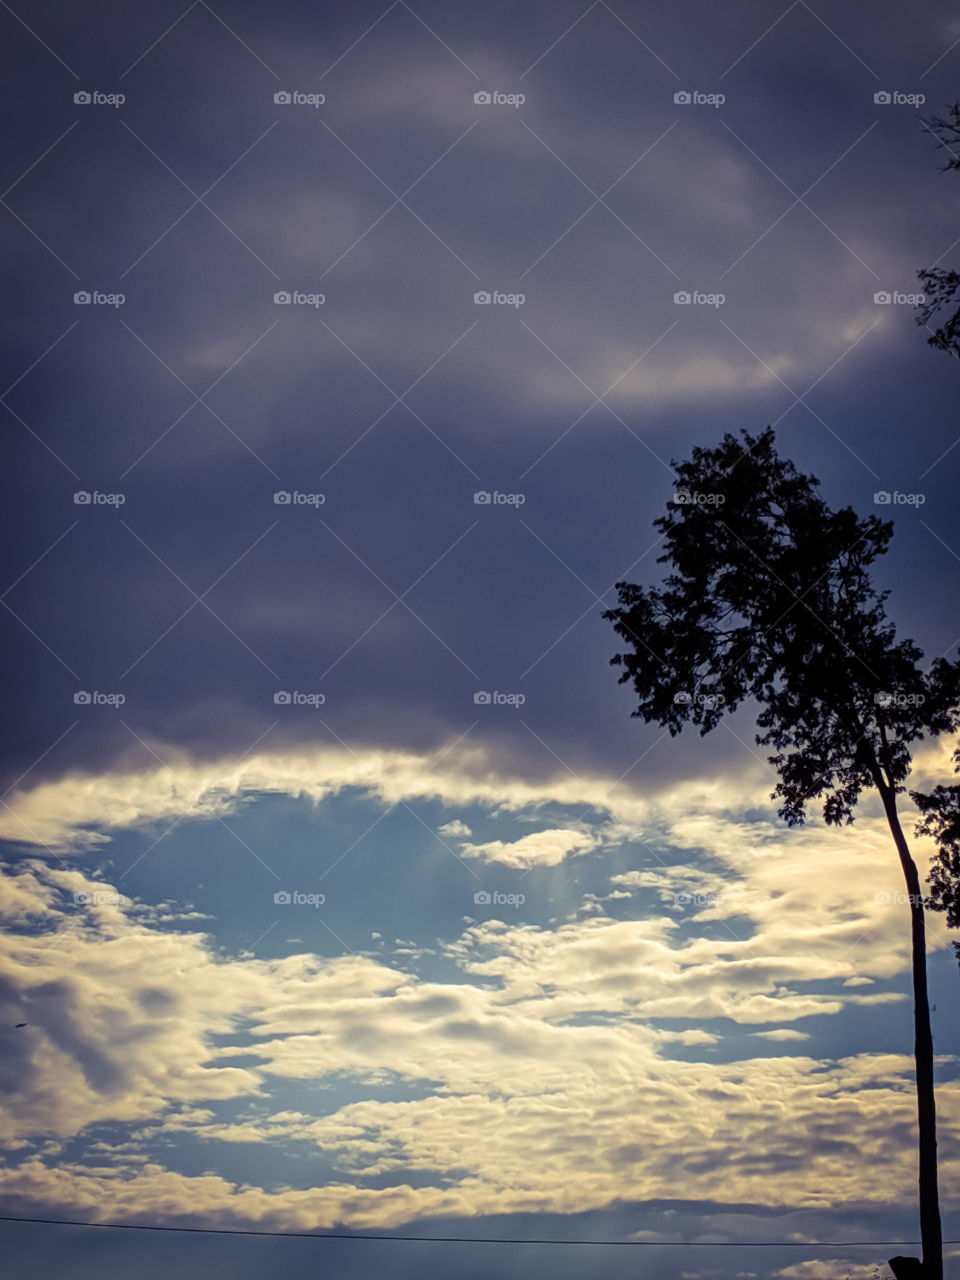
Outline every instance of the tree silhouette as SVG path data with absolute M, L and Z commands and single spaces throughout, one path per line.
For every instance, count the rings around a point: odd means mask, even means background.
M 916 834 L 932 835 L 938 847 L 926 881 L 931 885 L 931 892 L 926 902 L 928 908 L 946 913 L 948 926 L 960 929 L 960 786 L 955 784 L 950 786 L 938 786 L 929 794 L 911 791 L 910 795 L 924 817 L 916 826 Z M 952 945 L 960 963 L 960 942 L 954 941 Z M 953 757 L 960 772 L 960 749 Z
M 917 324 L 929 327 L 929 321 L 937 313 L 954 301 L 960 302 L 960 272 L 935 267 L 917 272 L 927 299 L 919 308 Z M 925 128 L 934 135 L 940 146 L 950 153 L 950 158 L 942 167 L 942 173 L 960 168 L 960 103 L 956 102 L 949 109 L 947 117 L 932 116 L 923 120 Z M 960 358 L 960 305 L 951 316 L 934 331 L 928 339 L 929 345 Z
M 771 797 L 781 801 L 779 815 L 791 826 L 803 824 L 807 802 L 823 797 L 823 819 L 829 824 L 849 824 L 862 789 L 878 791 L 908 887 L 911 917 L 916 1075 L 919 1125 L 919 1197 L 925 1280 L 942 1280 L 942 1244 L 938 1198 L 932 1038 L 928 1008 L 923 900 L 918 874 L 898 818 L 896 798 L 910 769 L 910 742 L 959 726 L 960 664 L 938 659 L 921 672 L 922 651 L 910 640 L 898 640 L 882 606 L 888 593 L 874 590 L 867 569 L 888 547 L 894 524 L 871 515 L 861 520 L 850 507 L 832 511 L 817 493 L 818 480 L 777 455 L 771 427 L 755 437 L 726 435 L 715 450 L 693 449 L 690 461 L 674 462 L 679 488 L 666 514 L 653 522 L 662 532 L 665 550 L 658 560 L 672 569 L 659 589 L 618 582 L 619 606 L 604 613 L 628 648 L 611 659 L 640 698 L 633 715 L 678 733 L 688 721 L 706 734 L 745 699 L 759 703 L 757 742 L 776 749 L 769 759 L 781 779 Z
M 928 908 L 946 913 L 948 927 L 960 928 L 960 785 L 949 786 L 937 786 L 932 793 L 910 792 L 911 797 L 924 817 L 915 827 L 916 833 L 932 836 L 939 845 L 927 879 L 932 891 L 925 902 Z M 930 270 L 917 274 L 932 294 L 918 318 L 918 323 L 924 323 L 940 307 L 960 297 L 960 272 Z M 924 122 L 952 156 L 942 169 L 960 169 L 960 103 L 954 102 L 948 119 L 935 116 Z M 949 319 L 929 340 L 929 344 L 960 356 L 960 306 Z M 953 948 L 960 963 L 960 943 L 954 941 Z M 960 749 L 953 756 L 960 773 Z

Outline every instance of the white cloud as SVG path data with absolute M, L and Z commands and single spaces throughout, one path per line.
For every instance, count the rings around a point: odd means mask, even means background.
M 426 754 L 395 750 L 354 750 L 338 746 L 249 755 L 240 766 L 231 759 L 198 763 L 181 754 L 167 766 L 89 776 L 76 773 L 12 793 L 0 814 L 0 839 L 39 844 L 59 853 L 97 847 L 110 840 L 110 829 L 147 829 L 179 819 L 211 819 L 228 815 L 261 794 L 281 794 L 318 802 L 352 787 L 387 805 L 434 799 L 453 810 L 480 804 L 495 814 L 524 811 L 530 816 L 549 804 L 613 814 L 620 825 L 611 837 L 662 825 L 664 818 L 694 808 L 712 813 L 769 803 L 766 770 L 739 771 L 736 779 L 676 784 L 647 797 L 628 784 L 600 775 L 562 775 L 542 781 L 532 781 L 499 771 L 492 753 L 467 742 Z
M 804 1041 L 810 1038 L 808 1034 L 792 1028 L 776 1028 L 774 1029 L 756 1032 L 751 1032 L 752 1035 L 774 1041 Z
M 468 838 L 472 833 L 471 828 L 460 819 L 454 819 L 443 824 L 437 830 L 438 835 L 445 837 L 462 838 Z
M 823 1066 L 808 1058 L 749 1059 L 723 1064 L 663 1059 L 661 1045 L 710 1046 L 717 1038 L 701 1028 L 659 1033 L 648 1020 L 664 1013 L 696 1019 L 712 1008 L 743 1019 L 784 1017 L 827 1002 L 779 993 L 758 1011 L 756 987 L 794 972 L 789 947 L 743 973 L 706 940 L 672 946 L 675 922 L 592 919 L 550 931 L 493 922 L 473 927 L 448 954 L 458 960 L 463 980 L 427 981 L 366 956 L 216 959 L 202 935 L 163 932 L 140 920 L 134 904 L 96 904 L 75 915 L 72 894 L 96 882 L 37 864 L 19 869 L 16 902 L 32 897 L 54 933 L 7 935 L 0 944 L 7 1016 L 28 1010 L 32 1033 L 7 1087 L 7 1142 L 14 1150 L 26 1137 L 73 1137 L 98 1120 L 137 1126 L 128 1142 L 96 1147 L 98 1165 L 52 1164 L 40 1154 L 0 1174 L 0 1187 L 8 1201 L 131 1220 L 172 1215 L 199 1222 L 219 1214 L 280 1229 L 311 1226 L 389 1227 L 425 1215 L 584 1211 L 628 1197 L 716 1198 L 716 1170 L 723 1168 L 725 1196 L 765 1205 L 818 1206 L 827 1187 L 833 1203 L 883 1201 L 912 1178 L 910 1057 L 866 1055 Z M 343 1175 L 322 1190 L 243 1188 L 218 1175 L 188 1177 L 155 1163 L 150 1144 L 176 1136 L 215 1142 L 318 1146 L 337 1160 Z M 398 1077 L 420 1084 L 426 1094 L 401 1103 L 365 1098 L 317 1115 L 271 1109 L 270 1092 L 282 1079 L 384 1083 Z M 944 1127 L 960 1116 L 960 1088 L 948 1081 L 939 1092 Z M 221 1122 L 211 1106 L 246 1099 L 253 1109 L 243 1118 Z M 256 1069 L 230 1066 L 237 1053 L 260 1062 Z M 856 1155 L 849 1170 L 836 1154 L 847 1144 Z M 362 1186 L 376 1174 L 391 1182 L 379 1191 Z M 245 1028 L 243 1045 L 232 1047 L 230 1032 Z
M 460 851 L 463 856 L 523 869 L 539 866 L 556 866 L 570 856 L 582 855 L 597 847 L 600 838 L 595 834 L 584 830 L 568 829 L 550 829 L 529 834 L 511 842 L 496 840 L 480 844 L 463 844 Z
M 837 1259 L 828 1260 L 818 1259 L 810 1260 L 788 1266 L 772 1273 L 771 1280 L 836 1280 L 838 1269 Z M 872 1264 L 863 1264 L 845 1261 L 843 1265 L 844 1280 L 877 1280 L 877 1267 Z
M 612 874 L 611 883 L 651 910 L 616 920 L 602 911 L 542 928 L 517 919 L 472 924 L 442 950 L 455 971 L 443 982 L 416 976 L 424 948 L 407 941 L 377 956 L 226 958 L 201 933 L 173 931 L 169 903 L 155 908 L 120 899 L 74 906 L 74 894 L 112 886 L 35 860 L 0 878 L 11 926 L 0 942 L 1 1013 L 11 1023 L 29 1020 L 6 1083 L 5 1146 L 75 1137 L 99 1121 L 134 1126 L 135 1151 L 118 1142 L 96 1152 L 101 1167 L 52 1166 L 41 1153 L 0 1175 L 3 1193 L 105 1216 L 181 1213 L 194 1220 L 221 1213 L 274 1226 L 392 1226 L 420 1215 L 598 1209 L 626 1196 L 714 1199 L 721 1168 L 725 1196 L 768 1206 L 886 1201 L 912 1184 L 912 1062 L 907 1053 L 851 1056 L 838 1063 L 785 1055 L 721 1063 L 709 1061 L 717 1037 L 702 1021 L 726 1017 L 776 1043 L 805 1038 L 783 1023 L 901 997 L 856 990 L 907 970 L 910 934 L 896 905 L 875 901 L 895 857 L 879 817 L 866 815 L 852 828 L 787 831 L 753 817 L 762 784 L 699 783 L 641 797 L 604 779 L 563 779 L 541 786 L 436 768 L 411 756 L 323 754 L 252 760 L 235 772 L 185 766 L 176 786 L 163 774 L 66 780 L 14 798 L 14 809 L 67 843 L 90 829 L 108 837 L 107 818 L 142 824 L 182 803 L 197 817 L 215 803 L 228 812 L 256 790 L 320 797 L 359 781 L 383 801 L 437 795 L 450 807 L 473 803 L 527 822 L 549 805 L 594 803 L 602 818 L 593 826 L 552 828 L 494 844 L 518 866 L 547 867 L 625 832 L 644 832 L 641 852 L 653 865 Z M 324 1189 L 267 1191 L 218 1176 L 191 1179 L 155 1163 L 150 1144 L 178 1135 L 180 1141 L 320 1146 L 339 1160 L 342 1178 Z M 372 1095 L 314 1115 L 277 1110 L 271 1094 L 284 1081 L 349 1081 Z M 946 1079 L 938 1096 L 945 1132 L 960 1116 L 960 1089 Z M 422 1092 L 405 1102 L 384 1102 L 373 1091 L 399 1078 Z M 716 900 L 675 911 L 676 886 L 717 892 Z M 665 1058 L 671 1044 L 703 1048 L 705 1062 Z M 214 1108 L 243 1101 L 248 1113 L 224 1120 Z M 361 1184 L 376 1173 L 392 1182 L 378 1191 Z M 665 1017 L 694 1024 L 666 1031 L 657 1025 Z M 958 1162 L 945 1155 L 944 1180 Z

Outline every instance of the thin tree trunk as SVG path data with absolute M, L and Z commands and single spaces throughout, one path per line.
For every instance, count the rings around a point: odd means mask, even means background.
M 919 1133 L 919 1198 L 924 1280 L 943 1280 L 942 1235 L 939 1209 L 933 1047 L 927 988 L 925 932 L 923 900 L 917 868 L 912 858 L 898 818 L 895 792 L 884 786 L 881 793 L 887 819 L 900 859 L 906 882 L 911 914 L 916 1079 Z

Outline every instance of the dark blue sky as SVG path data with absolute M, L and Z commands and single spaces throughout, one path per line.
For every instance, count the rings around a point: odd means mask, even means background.
M 699 3 L 359 4 L 38 2 L 0 7 L 5 52 L 3 173 L 2 514 L 7 552 L 0 616 L 8 677 L 0 832 L 10 941 L 0 985 L 4 1016 L 32 1024 L 0 1047 L 18 1114 L 3 1134 L 0 1203 L 14 1213 L 237 1225 L 478 1234 L 844 1239 L 913 1235 L 906 909 L 879 810 L 868 802 L 852 832 L 782 831 L 747 707 L 703 740 L 640 726 L 611 667 L 613 583 L 658 580 L 655 518 L 674 494 L 672 462 L 732 431 L 775 425 L 779 451 L 819 478 L 828 503 L 894 519 L 895 541 L 877 572 L 891 618 L 933 658 L 959 644 L 956 367 L 914 324 L 918 269 L 960 261 L 960 184 L 921 122 L 960 93 L 960 22 L 950 5 Z M 488 1256 L 399 1246 L 128 1238 L 17 1226 L 0 1231 L 23 1268 L 125 1275 L 132 1263 L 218 1273 L 313 1265 L 321 1246 L 342 1272 L 489 1268 Z M 657 1274 L 819 1280 L 829 1254 L 810 1253 L 656 1259 Z M 852 1150 L 897 1166 L 897 1191 L 849 1182 Z M 955 997 L 956 973 L 937 920 L 930 971 L 943 1010 Z M 584 1265 L 544 1249 L 496 1255 L 506 1274 Z M 957 1161 L 955 1062 L 943 1058 L 944 1161 Z M 923 778 L 949 781 L 949 743 L 917 755 Z M 830 1071 L 838 1117 L 817 1116 L 816 1070 Z M 611 1277 L 638 1263 L 610 1250 L 589 1265 Z M 469 1137 L 500 1114 L 498 1136 L 480 1158 Z M 325 893 L 322 909 L 274 901 L 274 892 Z M 874 1258 L 851 1254 L 851 1280 L 868 1280 Z

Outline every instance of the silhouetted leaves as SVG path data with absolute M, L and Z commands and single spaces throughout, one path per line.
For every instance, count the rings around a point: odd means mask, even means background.
M 947 925 L 952 928 L 960 928 L 960 785 L 954 784 L 949 786 L 938 786 L 930 793 L 910 792 L 911 797 L 924 817 L 916 825 L 916 833 L 932 836 L 938 847 L 927 878 L 931 891 L 925 903 L 929 908 L 946 913 Z M 954 951 L 960 963 L 960 942 L 953 942 Z M 954 757 L 960 772 L 960 750 Z
M 960 301 L 960 273 L 942 268 L 931 268 L 917 272 L 927 299 L 919 308 L 917 323 L 925 327 L 934 315 L 955 301 Z M 943 173 L 960 167 L 960 103 L 955 102 L 950 109 L 947 117 L 934 116 L 924 119 L 924 125 L 937 139 L 938 145 L 949 153 L 950 158 L 942 167 Z M 960 358 L 960 305 L 956 311 L 927 338 L 929 345 Z
M 640 697 L 634 715 L 677 732 L 690 721 L 705 735 L 745 699 L 759 703 L 757 743 L 776 748 L 770 759 L 781 779 L 772 797 L 781 799 L 780 815 L 790 826 L 803 823 L 806 803 L 823 795 L 823 817 L 830 824 L 850 823 L 861 789 L 875 785 L 882 792 L 900 792 L 910 767 L 910 742 L 960 725 L 960 663 L 937 659 L 925 673 L 918 668 L 923 652 L 910 640 L 898 640 L 867 570 L 887 549 L 894 525 L 873 515 L 860 519 L 849 506 L 833 512 L 818 494 L 816 477 L 803 474 L 775 452 L 772 428 L 759 435 L 726 436 L 715 450 L 693 449 L 690 461 L 674 463 L 680 496 L 654 524 L 664 533 L 665 552 L 658 559 L 672 568 L 660 589 L 618 582 L 619 607 L 603 613 L 629 648 L 612 659 Z

